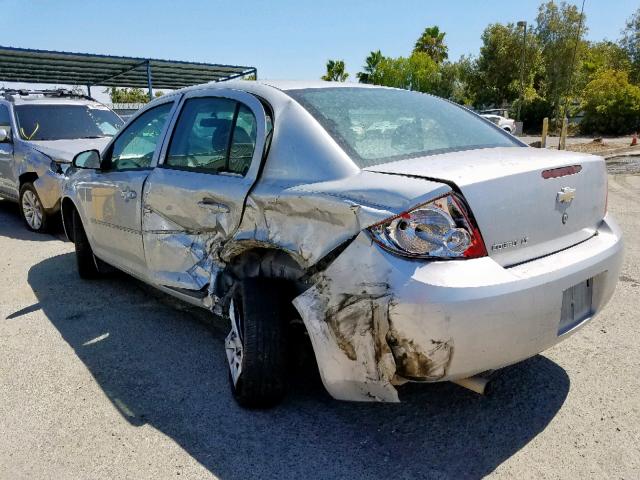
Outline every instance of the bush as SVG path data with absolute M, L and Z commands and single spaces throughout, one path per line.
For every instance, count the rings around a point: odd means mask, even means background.
M 604 70 L 595 74 L 593 78 L 586 86 L 583 92 L 582 108 L 585 113 L 581 125 L 581 131 L 585 133 L 608 134 L 625 134 L 635 132 L 640 128 L 640 87 L 629 83 L 627 72 L 618 70 Z
M 542 125 L 544 117 L 552 117 L 552 108 L 551 103 L 541 97 L 537 96 L 530 99 L 525 99 L 522 105 L 521 112 L 521 116 L 523 123 L 523 129 L 525 133 L 540 133 L 542 129 Z M 513 108 L 514 112 L 513 114 L 515 119 L 515 113 L 517 110 L 517 105 L 518 101 L 516 101 Z

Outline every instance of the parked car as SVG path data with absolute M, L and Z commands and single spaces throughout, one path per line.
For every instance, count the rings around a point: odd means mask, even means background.
M 476 375 L 524 360 L 569 337 L 602 310 L 614 291 L 621 265 L 622 247 L 621 231 L 607 212 L 606 164 L 599 156 L 532 148 L 461 107 L 426 94 L 388 88 L 320 82 L 229 82 L 188 88 L 156 99 L 130 120 L 102 153 L 94 149 L 77 155 L 64 188 L 62 206 L 65 231 L 75 243 L 79 276 L 94 279 L 107 263 L 181 299 L 227 317 L 230 327 L 225 343 L 230 381 L 237 400 L 244 406 L 269 406 L 281 399 L 285 391 L 289 328 L 303 324 L 311 341 L 324 386 L 336 399 L 398 402 L 398 386 L 407 381 L 473 383 Z
M 90 98 L 63 90 L 0 90 L 0 197 L 18 202 L 22 216 L 28 229 L 38 232 L 46 231 L 51 216 L 59 211 L 62 179 L 75 154 L 86 149 L 102 149 L 122 125 L 123 121 L 104 105 Z
M 503 117 L 503 116 L 491 114 L 481 114 L 481 116 L 485 118 L 501 128 L 511 134 L 515 134 L 516 130 L 516 125 L 515 120 Z

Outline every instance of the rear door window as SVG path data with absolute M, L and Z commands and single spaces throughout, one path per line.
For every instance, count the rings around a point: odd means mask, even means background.
M 250 166 L 256 142 L 257 126 L 255 117 L 250 109 L 237 101 L 225 98 L 206 97 L 202 98 L 193 98 L 186 101 L 177 122 L 164 164 L 165 167 L 211 173 L 231 173 L 245 176 Z

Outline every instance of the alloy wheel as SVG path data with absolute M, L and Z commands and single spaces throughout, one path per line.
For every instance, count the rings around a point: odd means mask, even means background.
M 232 381 L 236 386 L 242 372 L 243 348 L 241 332 L 242 332 L 242 315 L 240 311 L 237 307 L 234 300 L 232 299 L 229 306 L 229 317 L 231 326 L 231 330 L 226 338 L 225 343 L 226 352 Z
M 33 230 L 39 230 L 42 225 L 44 213 L 44 210 L 36 194 L 30 190 L 26 190 L 23 194 L 22 199 L 22 208 L 25 220 Z

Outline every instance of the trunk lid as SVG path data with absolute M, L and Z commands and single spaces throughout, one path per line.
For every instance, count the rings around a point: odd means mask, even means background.
M 595 234 L 605 212 L 607 182 L 605 162 L 602 158 L 585 154 L 520 147 L 506 147 L 455 152 L 405 160 L 369 167 L 365 170 L 389 174 L 423 178 L 454 184 L 463 194 L 477 222 L 490 257 L 503 266 L 509 266 L 556 252 L 586 240 Z M 576 166 L 574 173 L 555 169 Z

